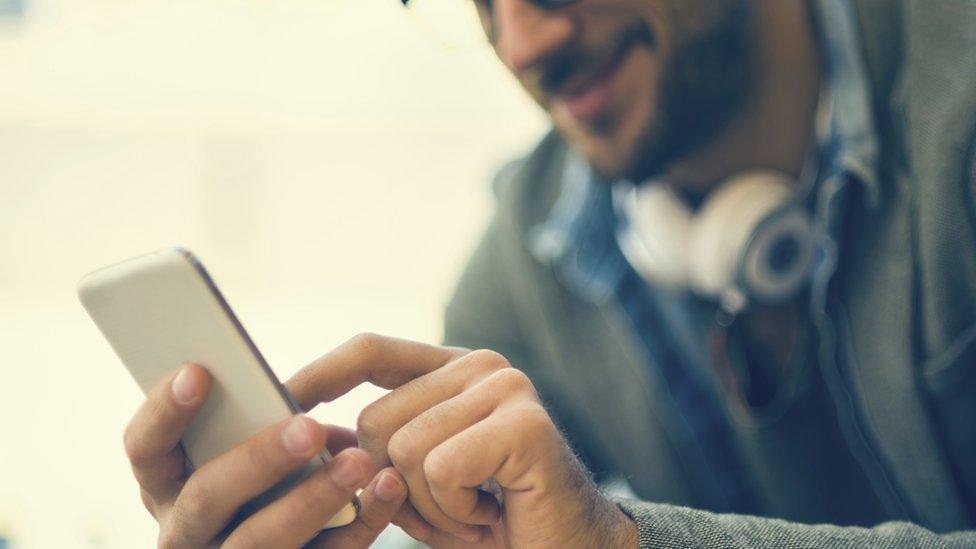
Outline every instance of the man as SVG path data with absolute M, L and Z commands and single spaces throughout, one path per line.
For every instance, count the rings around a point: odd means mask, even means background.
M 367 335 L 358 337 L 304 369 L 288 386 L 303 407 L 334 399 L 365 380 L 394 390 L 362 412 L 356 435 L 296 417 L 186 476 L 177 439 L 210 387 L 205 369 L 187 365 L 150 395 L 127 429 L 126 446 L 149 509 L 161 523 L 161 546 L 302 544 L 363 485 L 362 510 L 355 524 L 317 536 L 315 544 L 365 546 L 391 520 L 430 545 L 590 547 L 976 546 L 976 508 L 976 210 L 976 6 L 961 1 L 775 0 L 497 0 L 477 3 L 488 34 L 500 58 L 552 118 L 556 129 L 531 155 L 500 173 L 498 212 L 462 279 L 446 319 L 446 348 Z M 326 469 L 252 517 L 231 522 L 238 508 L 327 443 L 339 456 Z M 593 487 L 585 468 L 600 480 L 622 477 L 643 501 L 608 498 Z M 687 253 L 660 263 L 670 241 L 688 246 Z M 755 205 L 786 188 L 784 199 L 756 214 Z M 767 263 L 749 264 L 754 249 L 768 249 Z M 698 253 L 700 264 L 674 265 Z

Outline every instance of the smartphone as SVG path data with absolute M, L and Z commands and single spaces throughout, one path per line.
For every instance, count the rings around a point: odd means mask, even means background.
M 181 442 L 192 467 L 199 467 L 241 443 L 264 428 L 298 414 L 300 409 L 274 374 L 198 259 L 190 252 L 181 248 L 171 248 L 132 259 L 89 273 L 80 282 L 77 290 L 81 303 L 145 394 L 183 364 L 192 363 L 204 366 L 212 377 L 212 388 L 207 400 L 189 425 Z M 328 461 L 331 457 L 324 449 L 321 454 L 247 505 L 241 512 L 247 516 L 282 495 Z M 355 498 L 323 527 L 332 528 L 350 524 L 357 516 L 359 502 Z

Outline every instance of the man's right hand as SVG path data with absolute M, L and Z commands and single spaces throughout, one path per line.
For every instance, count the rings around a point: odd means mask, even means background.
M 321 425 L 302 414 L 272 426 L 190 473 L 179 441 L 191 419 L 204 402 L 211 386 L 209 374 L 199 366 L 187 365 L 152 390 L 125 430 L 125 448 L 141 490 L 144 504 L 160 525 L 159 547 L 299 547 L 311 541 L 314 547 L 368 547 L 401 507 L 407 496 L 404 479 L 391 467 L 374 476 L 372 459 L 356 446 L 356 435 L 352 431 Z M 336 457 L 285 495 L 236 524 L 239 508 L 313 458 L 325 445 Z M 317 534 L 323 526 L 351 500 L 356 491 L 362 487 L 360 516 L 351 525 Z

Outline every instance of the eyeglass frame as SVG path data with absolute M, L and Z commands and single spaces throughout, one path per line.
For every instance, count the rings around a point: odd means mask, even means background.
M 579 2 L 580 0 L 524 0 L 544 10 L 556 10 L 564 8 Z M 494 21 L 493 6 L 488 5 L 492 0 L 456 0 L 459 1 L 469 1 L 478 5 L 477 7 L 483 7 L 488 9 L 490 18 L 489 23 L 490 27 L 485 29 L 490 40 L 494 40 Z M 402 5 L 409 9 L 409 5 L 412 0 L 401 0 Z
M 542 9 L 556 9 L 570 5 L 579 1 L 580 0 L 526 0 Z M 410 0 L 400 0 L 405 7 L 409 7 Z M 477 0 L 461 0 L 464 1 L 479 1 Z

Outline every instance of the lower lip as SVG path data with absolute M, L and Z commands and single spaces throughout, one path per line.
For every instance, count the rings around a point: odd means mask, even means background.
M 568 112 L 575 118 L 582 121 L 593 120 L 606 110 L 611 101 L 613 84 L 630 52 L 633 46 L 632 44 L 625 52 L 614 60 L 611 66 L 606 69 L 584 88 L 570 95 L 559 95 L 558 100 L 564 104 Z

